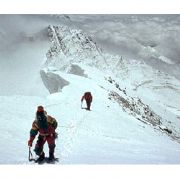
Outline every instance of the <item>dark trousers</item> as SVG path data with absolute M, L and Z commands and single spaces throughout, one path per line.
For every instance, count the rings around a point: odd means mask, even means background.
M 86 100 L 87 108 L 87 110 L 90 110 L 91 102 L 91 101 Z

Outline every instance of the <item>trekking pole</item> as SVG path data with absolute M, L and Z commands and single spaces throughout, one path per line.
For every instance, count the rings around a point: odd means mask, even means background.
M 29 145 L 29 161 L 34 161 L 36 159 L 34 159 L 31 151 L 31 147 Z

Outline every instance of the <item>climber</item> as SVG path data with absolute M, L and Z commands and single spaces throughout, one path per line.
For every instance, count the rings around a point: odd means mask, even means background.
M 81 101 L 82 103 L 85 98 L 87 106 L 86 110 L 90 110 L 90 108 L 92 101 L 93 98 L 91 92 L 85 92 L 81 99 Z
M 57 133 L 55 132 L 55 128 L 56 130 L 58 124 L 55 118 L 52 117 L 46 114 L 48 113 L 45 111 L 43 106 L 38 106 L 37 108 L 36 117 L 33 123 L 32 122 L 32 127 L 30 131 L 30 138 L 28 142 L 28 146 L 32 147 L 33 141 L 38 133 L 38 139 L 34 149 L 35 153 L 40 157 L 36 160 L 39 161 L 39 162 L 44 160 L 45 158 L 45 154 L 43 150 L 43 147 L 46 141 L 47 141 L 49 149 L 49 156 L 48 160 L 51 161 L 52 161 L 55 159 L 54 154 L 55 146 L 55 141 Z

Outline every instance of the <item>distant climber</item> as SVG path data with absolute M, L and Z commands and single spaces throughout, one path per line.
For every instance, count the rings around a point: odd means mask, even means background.
M 30 138 L 28 142 L 28 146 L 32 147 L 32 145 L 33 141 L 38 133 L 39 131 L 39 134 L 37 142 L 34 149 L 35 153 L 40 157 L 36 160 L 39 162 L 43 161 L 45 158 L 45 154 L 43 150 L 43 147 L 46 141 L 47 141 L 49 149 L 49 156 L 48 160 L 51 161 L 52 161 L 55 159 L 54 154 L 55 146 L 55 141 L 57 133 L 55 132 L 55 128 L 56 130 L 58 124 L 55 118 L 52 117 L 46 114 L 48 113 L 45 111 L 43 106 L 38 106 L 37 108 L 36 117 L 33 123 L 32 122 L 32 127 L 30 131 Z
M 91 105 L 93 97 L 92 96 L 91 92 L 85 92 L 81 99 L 81 101 L 82 103 L 85 98 L 87 106 L 86 110 L 90 110 Z

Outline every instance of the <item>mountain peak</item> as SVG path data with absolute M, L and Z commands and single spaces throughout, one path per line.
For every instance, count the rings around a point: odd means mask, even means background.
M 54 26 L 50 25 L 49 27 L 48 25 L 48 34 L 51 44 L 52 44 L 49 50 L 46 55 L 47 56 L 47 60 L 50 61 L 57 58 L 62 59 L 62 58 L 71 59 L 71 62 L 85 62 L 85 61 L 89 64 L 96 64 L 98 61 L 103 59 L 102 53 L 100 49 L 92 39 L 92 38 L 83 32 L 82 30 L 72 29 L 66 26 Z

